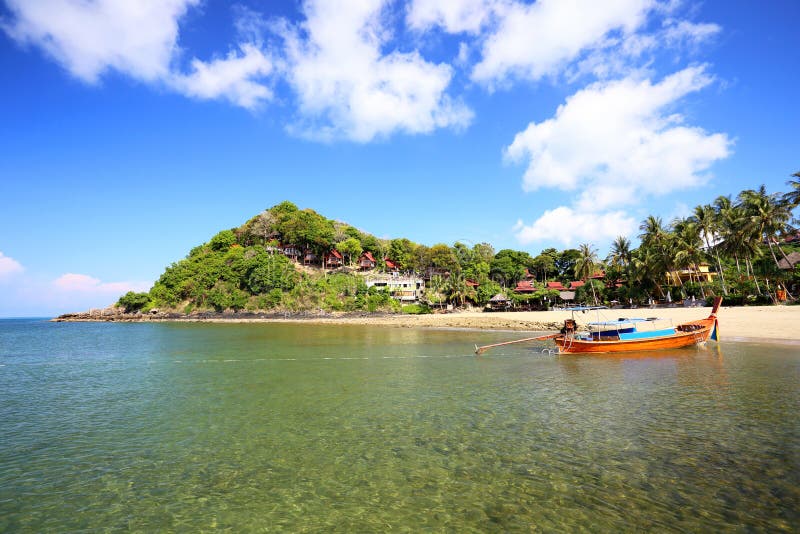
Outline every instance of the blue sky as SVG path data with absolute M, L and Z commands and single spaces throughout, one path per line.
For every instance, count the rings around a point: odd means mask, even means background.
M 800 40 L 795 27 L 800 7 L 796 0 L 693 2 L 644 0 L 570 1 L 472 0 L 229 2 L 202 0 L 124 1 L 0 0 L 0 143 L 0 316 L 50 315 L 108 305 L 127 289 L 146 290 L 165 268 L 222 228 L 233 227 L 280 201 L 289 200 L 382 237 L 407 237 L 420 243 L 484 242 L 531 252 L 590 243 L 604 256 L 616 235 L 635 237 L 639 222 L 651 213 L 669 220 L 717 197 L 765 184 L 770 192 L 785 191 L 789 176 L 800 169 Z

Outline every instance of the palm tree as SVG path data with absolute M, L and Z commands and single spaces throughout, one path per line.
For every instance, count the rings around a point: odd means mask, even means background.
M 700 235 L 700 230 L 698 226 L 690 217 L 686 219 L 676 219 L 672 224 L 674 232 L 675 256 L 676 263 L 679 268 L 690 268 L 696 273 L 701 292 L 701 296 L 704 300 L 706 297 L 703 285 L 699 278 L 699 263 L 702 258 L 702 241 Z M 690 281 L 692 271 L 690 269 Z
M 793 190 L 783 195 L 783 201 L 788 205 L 789 209 L 793 209 L 800 205 L 800 170 L 792 175 L 795 179 L 787 181 L 787 185 L 789 185 Z
M 427 285 L 433 294 L 436 295 L 437 303 L 441 302 L 441 298 L 440 296 L 445 284 L 444 280 L 441 275 L 436 274 L 431 277 Z
M 574 269 L 577 277 L 588 282 L 591 287 L 595 305 L 597 305 L 597 298 L 595 293 L 594 286 L 589 279 L 595 272 L 598 261 L 597 252 L 588 244 L 582 244 L 579 248 L 579 256 L 576 261 Z
M 463 307 L 466 297 L 468 297 L 469 289 L 466 284 L 466 280 L 461 272 L 455 272 L 450 275 L 446 285 L 446 290 L 448 294 L 448 299 L 452 302 L 459 302 Z
M 740 203 L 745 210 L 749 218 L 749 224 L 753 233 L 758 236 L 758 240 L 765 240 L 777 267 L 779 263 L 774 249 L 776 245 L 784 258 L 789 261 L 778 242 L 777 237 L 787 229 L 791 213 L 786 204 L 775 195 L 767 194 L 765 186 L 761 185 L 758 190 L 746 190 L 739 194 Z
M 706 245 L 706 251 L 710 257 L 712 254 L 712 248 L 710 241 L 710 236 L 718 234 L 718 219 L 714 209 L 710 204 L 699 206 L 695 206 L 693 214 L 691 218 L 702 234 Z M 718 248 L 713 247 L 716 258 L 717 268 L 721 280 L 723 293 L 727 295 L 727 290 Z
M 663 222 L 660 217 L 648 216 L 640 225 L 640 229 L 643 233 L 639 236 L 641 240 L 641 246 L 652 252 L 646 256 L 651 260 L 649 261 L 656 261 L 663 269 L 662 273 L 665 273 L 672 278 L 672 284 L 683 285 L 676 271 L 675 257 L 674 252 L 675 245 L 674 240 L 674 236 L 664 228 Z M 658 285 L 659 291 L 663 294 L 659 283 Z
M 618 236 L 614 241 L 608 258 L 609 264 L 619 267 L 624 271 L 627 269 L 631 261 L 631 244 L 630 240 L 623 236 Z

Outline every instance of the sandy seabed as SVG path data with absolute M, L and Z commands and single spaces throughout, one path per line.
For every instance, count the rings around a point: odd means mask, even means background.
M 325 324 L 344 324 L 400 327 L 451 328 L 509 330 L 542 332 L 561 329 L 564 319 L 572 317 L 573 311 L 496 312 L 464 311 L 460 312 L 424 315 L 383 315 L 354 317 L 350 316 L 332 316 L 297 319 L 242 319 L 238 322 L 297 322 Z M 736 340 L 760 340 L 782 342 L 800 342 L 800 306 L 774 306 L 728 307 L 722 306 L 717 314 L 721 339 Z M 652 317 L 671 319 L 675 324 L 707 317 L 711 311 L 710 307 L 677 307 L 673 308 L 604 309 L 600 310 L 599 320 L 610 320 L 619 318 Z M 598 320 L 598 311 L 575 312 L 575 317 L 579 325 Z M 219 321 L 231 322 L 231 318 Z

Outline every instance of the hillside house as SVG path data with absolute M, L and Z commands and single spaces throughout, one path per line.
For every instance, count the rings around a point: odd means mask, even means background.
M 288 245 L 284 245 L 280 246 L 280 249 L 283 254 L 294 261 L 298 261 L 301 256 L 301 251 L 296 245 L 290 244 Z
M 359 257 L 358 262 L 358 266 L 360 270 L 370 270 L 376 268 L 377 262 L 369 251 L 366 251 Z
M 325 257 L 325 263 L 328 268 L 335 268 L 343 266 L 343 257 L 341 253 L 336 249 L 332 249 Z
M 303 256 L 303 261 L 304 265 L 309 265 L 318 263 L 318 257 L 311 249 L 306 249 Z

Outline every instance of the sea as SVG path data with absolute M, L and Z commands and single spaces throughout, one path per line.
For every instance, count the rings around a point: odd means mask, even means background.
M 0 532 L 97 532 L 101 531 L 242 532 L 797 532 L 800 528 L 800 345 L 728 341 L 672 351 L 615 356 L 556 355 L 546 342 L 503 346 L 476 357 L 473 347 L 522 337 L 519 333 L 314 324 L 54 323 L 44 319 L 0 319 Z

